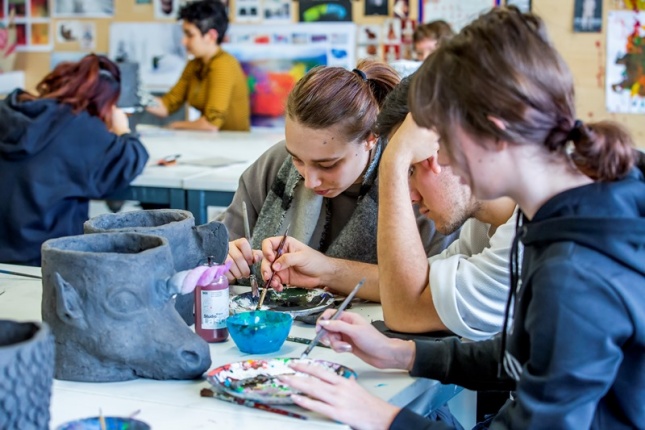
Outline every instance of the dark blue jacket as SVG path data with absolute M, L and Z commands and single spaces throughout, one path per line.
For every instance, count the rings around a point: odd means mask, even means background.
M 146 150 L 137 138 L 128 134 L 118 136 L 110 132 L 100 119 L 85 112 L 74 114 L 69 105 L 46 99 L 24 102 L 17 101 L 21 90 L 16 90 L 0 103 L 0 262 L 31 265 L 40 265 L 40 247 L 46 239 L 83 233 L 83 222 L 88 219 L 88 199 L 99 199 L 119 189 L 125 188 L 143 169 L 148 158 Z
M 501 379 L 496 378 L 501 336 L 483 342 L 463 343 L 456 341 L 425 343 L 417 342 L 417 355 L 413 375 L 434 378 L 446 383 L 455 383 L 471 389 L 516 389 L 514 400 L 505 403 L 490 428 L 614 429 L 645 427 L 645 184 L 640 173 L 636 169 L 624 180 L 608 183 L 596 183 L 566 191 L 550 199 L 519 232 L 524 248 L 524 259 L 514 307 L 514 318 L 508 329 L 505 374 Z M 392 429 L 442 428 L 445 424 L 428 422 L 404 409 L 395 419 Z M 515 385 L 511 375 L 519 379 Z

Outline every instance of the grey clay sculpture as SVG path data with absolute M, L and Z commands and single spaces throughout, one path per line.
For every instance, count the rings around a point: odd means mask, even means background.
M 50 412 L 49 410 L 54 368 L 54 339 L 47 324 L 0 320 L 0 429 L 7 430 L 45 430 L 49 428 Z
M 223 224 L 215 221 L 199 226 L 195 226 L 195 221 L 191 212 L 182 210 L 166 209 L 156 210 L 136 211 L 101 215 L 88 220 L 84 225 L 84 233 L 115 232 L 136 232 L 163 236 L 169 240 L 174 260 L 174 266 L 176 271 L 188 270 L 205 263 L 208 256 L 212 256 L 215 262 L 224 262 L 228 253 L 228 232 Z M 188 325 L 194 324 L 194 295 L 189 295 L 177 296 L 176 309 Z
M 166 379 L 191 379 L 201 376 L 211 365 L 209 345 L 186 325 L 174 308 L 172 297 L 179 292 L 178 278 L 183 274 L 176 274 L 168 240 L 160 236 L 131 233 L 99 233 L 47 240 L 42 247 L 42 267 L 43 281 L 42 318 L 50 325 L 56 341 L 56 358 L 55 375 L 56 379 L 93 382 L 124 381 L 137 378 Z

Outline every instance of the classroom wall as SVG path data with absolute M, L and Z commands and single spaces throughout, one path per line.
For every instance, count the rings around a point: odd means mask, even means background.
M 616 114 L 607 112 L 605 105 L 605 87 L 604 72 L 606 65 L 606 58 L 605 54 L 607 13 L 611 10 L 624 8 L 623 2 L 615 0 L 603 0 L 603 33 L 576 33 L 572 32 L 573 12 L 573 0 L 532 0 L 533 11 L 543 18 L 556 47 L 570 67 L 575 80 L 576 100 L 578 116 L 582 121 L 595 121 L 603 119 L 610 119 L 618 121 L 625 125 L 632 133 L 639 147 L 645 148 L 645 114 Z
M 577 109 L 579 118 L 585 121 L 591 121 L 603 119 L 613 119 L 619 121 L 629 128 L 635 137 L 638 146 L 645 148 L 645 116 L 634 114 L 615 114 L 606 112 L 605 103 L 604 71 L 605 67 L 606 17 L 609 10 L 623 8 L 623 2 L 616 0 L 603 0 L 603 33 L 574 33 L 572 29 L 574 0 L 532 0 L 533 11 L 541 16 L 545 21 L 556 46 L 570 66 L 575 79 L 577 99 Z M 17 55 L 16 68 L 26 72 L 26 88 L 33 90 L 37 82 L 49 71 L 50 53 L 22 52 Z M 139 5 L 133 0 L 115 0 L 115 21 L 152 21 L 154 16 L 152 4 Z M 96 52 L 108 52 L 108 33 L 111 19 L 95 19 L 97 36 Z M 386 17 L 363 17 L 363 1 L 353 1 L 353 14 L 355 22 L 366 24 L 382 24 Z M 418 16 L 418 0 L 410 0 L 411 19 Z M 54 37 L 54 49 L 58 51 L 70 51 L 72 44 L 56 43 Z M 295 16 L 297 16 L 297 2 L 293 2 Z M 55 30 L 57 20 L 53 18 L 52 29 Z M 231 8 L 233 11 L 235 0 L 231 0 Z

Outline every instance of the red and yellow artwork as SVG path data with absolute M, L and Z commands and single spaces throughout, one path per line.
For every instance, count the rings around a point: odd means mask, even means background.
M 636 20 L 634 26 L 633 32 L 627 37 L 624 55 L 616 59 L 616 64 L 622 65 L 626 68 L 623 74 L 623 80 L 612 85 L 612 89 L 615 91 L 630 90 L 630 95 L 633 97 L 637 96 L 641 97 L 645 97 L 645 26 Z

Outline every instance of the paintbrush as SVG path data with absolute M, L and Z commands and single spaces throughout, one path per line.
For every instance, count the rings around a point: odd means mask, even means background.
M 243 214 L 245 237 L 251 247 L 251 235 L 246 202 L 242 202 Z M 251 287 L 252 297 L 255 298 L 259 296 L 259 292 L 257 279 L 254 273 L 254 264 L 251 264 L 250 269 L 250 275 L 249 279 Z
M 269 279 L 265 284 L 260 299 L 256 308 L 256 310 L 260 310 L 266 296 L 266 294 L 271 285 L 273 279 L 275 275 L 275 272 L 273 272 Z M 278 246 L 276 253 L 276 257 L 274 261 L 278 259 L 282 255 L 286 241 L 290 225 L 286 229 L 284 234 Z
M 37 279 L 42 279 L 42 277 L 40 276 L 32 275 L 24 273 L 5 270 L 0 269 L 0 274 L 6 274 L 10 275 L 27 277 Z
M 308 420 L 307 416 L 295 413 L 290 411 L 254 401 L 253 400 L 243 399 L 221 392 L 212 390 L 204 387 L 200 392 L 201 397 L 213 397 L 223 401 L 269 412 L 303 420 Z
M 288 336 L 286 340 L 291 342 L 304 344 L 307 345 L 311 344 L 312 340 L 300 337 L 296 337 Z M 319 346 L 326 348 L 330 348 L 330 347 L 323 344 Z
M 350 293 L 342 303 L 335 314 L 331 318 L 330 320 L 335 320 L 339 318 L 342 313 L 354 297 L 358 291 L 365 283 L 365 277 L 359 281 L 359 282 Z M 323 334 L 327 331 L 321 328 L 316 335 L 309 345 L 305 350 L 299 358 L 304 360 L 318 343 Z
M 99 412 L 99 418 L 100 430 L 106 430 L 106 423 L 105 418 L 102 413 L 102 409 L 100 407 Z

